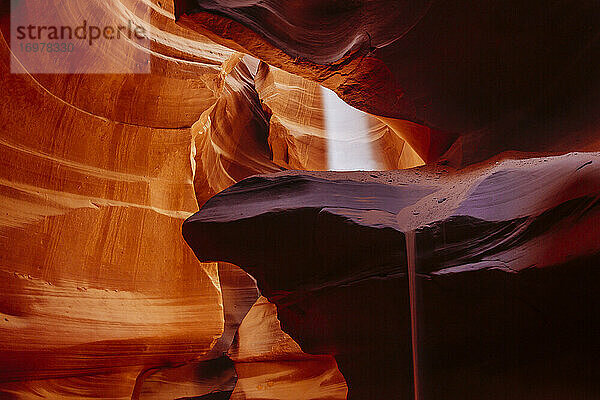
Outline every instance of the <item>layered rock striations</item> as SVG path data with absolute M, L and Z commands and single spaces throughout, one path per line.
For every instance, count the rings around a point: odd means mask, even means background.
M 151 18 L 140 21 L 150 38 L 144 49 L 153 67 L 149 74 L 31 74 L 10 49 L 8 4 L 1 7 L 0 70 L 1 123 L 0 132 L 0 262 L 0 398 L 162 398 L 207 395 L 210 391 L 233 392 L 237 378 L 232 362 L 222 362 L 245 315 L 259 296 L 254 280 L 235 266 L 219 263 L 199 263 L 181 237 L 181 223 L 212 195 L 249 175 L 281 170 L 272 160 L 267 140 L 269 130 L 254 83 L 258 62 L 175 24 L 172 3 L 158 4 L 144 2 Z M 57 5 L 56 20 L 71 21 L 94 4 L 80 4 L 80 10 Z M 112 1 L 101 6 L 114 11 L 115 22 L 124 21 L 130 2 Z M 128 61 L 125 54 L 105 53 L 93 62 L 107 67 Z M 338 371 L 331 359 L 321 362 L 325 371 Z M 210 131 L 203 134 L 207 119 L 211 122 Z M 40 56 L 40 63 L 52 61 Z
M 180 222 L 197 208 L 191 178 L 190 152 L 191 134 L 185 126 L 192 117 L 184 108 L 164 114 L 161 110 L 175 106 L 177 96 L 166 87 L 192 87 L 191 75 L 218 71 L 213 62 L 188 62 L 188 72 L 178 71 L 176 60 L 164 61 L 165 75 L 150 75 L 142 77 L 156 93 L 162 89 L 167 94 L 132 111 L 131 105 L 144 91 L 145 85 L 136 86 L 135 78 L 118 75 L 87 75 L 83 76 L 15 74 L 10 72 L 11 53 L 7 41 L 7 21 L 4 17 L 0 47 L 1 92 L 2 99 L 0 141 L 2 156 L 0 174 L 2 285 L 1 351 L 0 380 L 55 378 L 84 374 L 111 373 L 121 369 L 192 360 L 208 352 L 223 330 L 223 316 L 216 264 L 199 264 L 180 237 Z M 177 31 L 175 24 L 163 17 L 163 28 Z M 97 99 L 110 98 L 110 105 Z M 193 319 L 207 320 L 200 326 Z M 201 107 L 194 100 L 190 108 Z M 224 55 L 232 52 L 223 48 Z M 158 65 L 162 57 L 156 55 Z
M 90 44 L 85 61 L 108 72 L 100 74 L 37 73 L 55 62 L 42 53 L 33 65 L 11 46 L 8 2 L 0 6 L 0 397 L 14 399 L 58 398 L 67 399 L 312 399 L 427 398 L 472 399 L 595 398 L 600 392 L 596 370 L 598 255 L 599 148 L 596 2 L 567 3 L 356 1 L 141 1 L 31 2 L 20 10 L 27 14 L 41 3 L 59 23 L 80 24 L 79 17 L 101 10 L 114 24 L 133 19 L 145 29 L 147 40 L 108 51 Z M 342 168 L 379 170 L 365 173 L 306 172 Z M 140 53 L 150 66 L 148 73 L 136 74 Z M 336 166 L 332 155 L 352 162 Z M 118 67 L 128 69 L 128 74 L 107 73 Z M 529 152 L 497 155 L 505 149 Z M 354 107 L 342 103 L 329 88 Z
M 404 137 L 426 162 L 440 158 L 458 135 L 460 139 L 447 157 L 458 166 L 484 160 L 504 150 L 556 152 L 598 150 L 597 118 L 599 79 L 596 71 L 600 58 L 597 23 L 600 13 L 597 1 L 577 2 L 559 1 L 549 5 L 544 1 L 499 3 L 492 1 L 423 2 L 409 1 L 309 1 L 300 3 L 289 1 L 256 1 L 238 2 L 226 0 L 204 1 L 182 0 L 175 2 L 179 23 L 209 36 L 217 42 L 255 56 L 274 66 L 318 82 L 335 91 L 348 103 L 372 114 L 388 118 L 395 123 L 406 120 L 422 125 L 419 133 L 405 132 Z
M 285 173 L 249 178 L 216 196 L 184 224 L 184 236 L 201 261 L 226 260 L 239 265 L 256 278 L 263 295 L 276 304 L 283 329 L 309 353 L 334 355 L 348 383 L 350 398 L 411 397 L 415 387 L 426 398 L 535 398 L 564 393 L 579 399 L 599 394 L 594 366 L 598 344 L 596 315 L 600 309 L 594 290 L 600 279 L 595 267 L 600 253 L 599 233 L 600 159 L 597 153 L 584 153 L 522 160 L 502 159 L 458 172 L 439 167 L 376 173 Z M 409 274 L 415 277 L 414 291 L 409 288 Z M 579 370 L 577 376 L 564 370 Z

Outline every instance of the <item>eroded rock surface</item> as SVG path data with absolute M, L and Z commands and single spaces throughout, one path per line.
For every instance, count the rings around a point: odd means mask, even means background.
M 256 278 L 263 295 L 277 305 L 282 328 L 309 353 L 334 355 L 349 385 L 350 398 L 372 398 L 376 396 L 411 396 L 414 386 L 411 368 L 416 365 L 423 395 L 450 398 L 501 398 L 505 395 L 521 399 L 568 392 L 573 382 L 578 382 L 575 398 L 600 394 L 593 366 L 597 355 L 596 318 L 600 305 L 593 292 L 600 279 L 596 267 L 599 255 L 600 157 L 597 152 L 519 160 L 501 159 L 457 172 L 442 166 L 383 173 L 286 173 L 249 178 L 214 197 L 184 224 L 184 236 L 201 261 L 226 260 L 238 264 Z M 563 367 L 548 368 L 552 365 L 570 366 L 582 372 L 576 379 L 562 373 Z M 407 274 L 415 273 L 417 290 L 410 295 Z M 407 248 L 416 247 L 414 266 L 407 263 Z M 412 335 L 417 335 L 416 350 L 411 345 Z M 532 379 L 523 381 L 523 368 Z
M 504 150 L 562 152 L 579 150 L 598 151 L 599 75 L 596 71 L 600 58 L 597 23 L 600 8 L 596 1 L 571 2 L 515 1 L 504 2 L 465 0 L 451 2 L 429 1 L 283 1 L 213 1 L 179 0 L 174 3 L 182 25 L 203 33 L 222 44 L 253 55 L 274 66 L 321 83 L 335 91 L 348 103 L 367 112 L 396 121 L 407 120 L 423 125 L 419 135 L 405 137 L 425 161 L 438 159 L 458 135 L 461 139 L 448 156 L 459 166 L 484 160 Z M 426 145 L 432 150 L 420 151 L 416 148 Z
M 232 392 L 236 381 L 228 381 L 234 366 L 197 380 L 210 362 L 228 352 L 241 320 L 259 296 L 254 280 L 234 265 L 199 263 L 181 237 L 181 223 L 212 195 L 249 175 L 281 170 L 271 159 L 267 138 L 268 126 L 253 82 L 258 61 L 220 45 L 175 23 L 172 3 L 113 1 L 95 3 L 114 12 L 112 23 L 126 22 L 128 7 L 148 8 L 149 20 L 140 20 L 150 37 L 145 51 L 153 67 L 150 74 L 30 74 L 10 50 L 8 1 L 0 6 L 0 120 L 0 208 L 0 398 L 152 398 L 156 396 L 201 396 L 216 388 Z M 47 6 L 56 10 L 56 22 L 79 23 L 79 15 L 94 6 L 90 1 L 73 10 L 57 2 Z M 107 67 L 128 61 L 125 54 L 101 53 L 94 62 Z M 205 123 L 210 118 L 210 133 L 198 134 Z M 38 63 L 53 61 L 41 55 Z
M 128 42 L 117 52 L 103 52 L 99 45 L 88 62 L 107 68 L 135 64 L 132 53 L 143 52 L 152 67 L 149 74 L 34 74 L 9 46 L 9 1 L 0 4 L 0 398 L 64 398 L 345 399 L 349 388 L 352 399 L 411 397 L 418 376 L 423 396 L 435 398 L 596 398 L 597 390 L 595 322 L 598 248 L 598 155 L 593 152 L 546 158 L 549 153 L 599 150 L 596 2 L 525 3 L 372 1 L 211 1 L 99 0 L 71 3 L 30 0 L 52 9 L 57 22 L 80 24 L 79 18 L 101 8 L 115 24 L 134 17 L 149 36 L 140 48 Z M 448 165 L 468 165 L 510 149 L 539 153 L 495 158 L 459 171 L 440 164 L 407 171 L 337 174 L 281 171 L 286 169 L 323 170 L 334 168 L 327 155 L 339 143 L 355 148 L 370 147 L 377 170 L 408 168 L 442 159 Z M 337 138 L 328 123 L 324 84 L 359 109 L 361 124 L 341 123 Z M 183 228 L 199 259 L 220 262 L 199 262 L 181 237 L 181 223 L 212 197 L 200 213 Z M 409 268 L 407 248 L 416 247 L 414 267 Z M 54 62 L 46 53 L 38 58 L 39 68 Z

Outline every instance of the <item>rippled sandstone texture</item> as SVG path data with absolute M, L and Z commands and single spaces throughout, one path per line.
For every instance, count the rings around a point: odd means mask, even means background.
M 310 358 L 311 364 L 296 364 L 249 349 L 269 363 L 264 373 L 253 373 L 247 362 L 239 374 L 232 362 L 223 360 L 245 315 L 260 295 L 252 278 L 235 266 L 222 263 L 199 263 L 181 237 L 181 223 L 210 196 L 251 174 L 278 171 L 282 168 L 271 159 L 268 142 L 269 126 L 254 84 L 258 61 L 226 48 L 175 24 L 172 4 L 140 3 L 151 7 L 148 54 L 152 64 L 152 73 L 143 75 L 89 74 L 82 75 L 50 74 L 10 73 L 9 5 L 2 3 L 0 50 L 0 121 L 0 206 L 0 397 L 21 399 L 38 398 L 172 398 L 202 396 L 216 390 L 224 396 L 235 390 L 235 398 L 256 398 L 255 385 L 266 385 L 270 375 L 281 371 L 281 379 L 269 389 L 301 391 L 304 384 L 298 376 L 308 376 L 313 387 L 307 398 L 320 398 L 319 388 L 345 399 L 345 384 L 332 358 Z M 244 340 L 267 342 L 282 335 L 278 324 Z M 59 17 L 70 22 L 80 11 L 57 7 Z M 132 7 L 132 2 L 111 1 L 101 6 L 116 10 Z M 107 53 L 97 63 L 120 63 L 122 55 Z M 235 387 L 238 379 L 252 384 Z
M 73 10 L 49 1 L 67 22 L 98 5 L 123 22 L 127 10 L 149 7 L 146 48 L 153 69 L 146 75 L 85 74 L 10 74 L 9 3 L 0 4 L 0 361 L 0 397 L 22 399 L 142 398 L 335 399 L 352 399 L 412 397 L 414 357 L 424 396 L 435 398 L 595 398 L 598 394 L 595 366 L 598 301 L 596 297 L 598 154 L 487 163 L 458 171 L 441 166 L 394 173 L 340 174 L 287 173 L 242 181 L 249 176 L 289 169 L 328 170 L 329 132 L 320 82 L 363 111 L 364 127 L 347 127 L 346 138 L 374 148 L 380 170 L 412 167 L 437 160 L 463 166 L 510 149 L 547 153 L 598 149 L 597 3 L 486 2 L 320 1 L 177 2 L 177 23 L 173 1 L 83 1 Z M 195 237 L 194 228 L 186 233 L 198 256 L 220 262 L 199 263 L 181 237 L 182 222 L 213 196 L 200 215 L 218 208 L 221 216 L 202 229 L 217 229 L 215 237 Z M 101 53 L 93 62 L 108 67 L 131 62 L 127 46 L 122 53 Z M 406 234 L 415 230 L 416 266 L 408 268 Z M 226 200 L 241 188 L 248 191 L 243 203 Z M 238 262 L 260 282 L 263 298 L 251 276 L 223 259 Z M 410 270 L 418 281 L 414 293 L 407 288 Z M 284 193 L 289 204 L 273 201 L 272 193 Z M 242 205 L 241 214 L 256 213 L 243 222 L 234 213 Z M 203 241 L 228 238 L 208 248 Z
M 227 59 L 232 52 L 223 48 L 210 54 L 201 51 L 203 38 L 183 31 L 163 15 L 157 15 L 157 25 L 188 40 L 185 50 L 195 57 L 195 63 L 165 57 L 182 55 L 165 47 L 151 54 L 161 75 L 35 75 L 10 73 L 11 52 L 7 44 L 8 15 L 3 13 L 0 66 L 1 126 L 0 202 L 2 206 L 0 247 L 2 276 L 0 380 L 56 378 L 85 374 L 109 373 L 136 368 L 195 360 L 207 353 L 223 331 L 223 312 L 216 264 L 199 264 L 180 237 L 181 220 L 197 209 L 192 183 L 191 138 L 189 126 L 194 120 L 191 111 L 206 107 L 211 91 L 199 77 L 219 76 L 219 60 Z M 180 92 L 190 91 L 190 100 L 181 102 Z M 107 54 L 104 63 L 119 62 Z

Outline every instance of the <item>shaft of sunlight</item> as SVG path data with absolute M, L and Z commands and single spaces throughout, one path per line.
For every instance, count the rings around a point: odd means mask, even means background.
M 352 107 L 343 101 L 331 90 L 321 87 L 321 91 L 327 136 L 328 152 L 328 169 L 336 171 L 367 170 L 377 170 L 382 169 L 374 154 L 373 145 L 369 137 L 369 119 L 367 114 Z

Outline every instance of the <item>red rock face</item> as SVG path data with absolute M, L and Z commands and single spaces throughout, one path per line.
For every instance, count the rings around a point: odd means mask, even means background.
M 0 7 L 0 398 L 17 399 L 411 399 L 587 399 L 599 397 L 597 365 L 599 220 L 600 172 L 597 2 L 387 1 L 249 1 L 61 0 L 41 4 L 56 21 L 74 22 L 100 8 L 115 25 L 135 16 L 148 35 L 143 42 L 125 41 L 117 52 L 98 45 L 82 63 L 106 73 L 36 73 L 57 65 L 49 54 L 41 55 L 35 65 L 27 62 L 11 36 L 9 3 Z M 148 74 L 115 74 L 113 69 L 137 66 L 140 53 L 151 67 Z M 35 16 L 34 0 L 19 2 L 26 15 Z M 324 172 L 346 168 L 371 172 Z
M 251 1 L 242 3 L 225 0 L 213 1 L 176 1 L 176 13 L 181 15 L 181 24 L 209 35 L 216 41 L 252 54 L 275 66 L 319 82 L 335 91 L 353 106 L 380 116 L 411 121 L 424 125 L 438 132 L 430 138 L 445 152 L 451 141 L 452 134 L 462 136 L 462 143 L 452 153 L 455 162 L 461 164 L 484 160 L 502 150 L 515 149 L 526 151 L 564 151 L 598 149 L 597 137 L 598 75 L 596 71 L 600 56 L 595 27 L 600 11 L 596 1 L 577 2 L 559 1 L 550 5 L 542 1 L 524 2 L 464 1 L 453 2 L 367 1 L 331 1 L 309 2 Z
M 15 61 L 9 41 L 9 10 L 3 4 L 0 49 L 1 126 L 0 131 L 0 232 L 0 398 L 173 398 L 203 396 L 213 391 L 232 394 L 238 376 L 232 363 L 222 361 L 232 344 L 242 320 L 260 295 L 253 279 L 233 264 L 199 263 L 181 237 L 181 223 L 212 195 L 252 174 L 278 171 L 282 168 L 272 160 L 268 142 L 269 122 L 255 87 L 256 61 L 175 24 L 172 3 L 152 8 L 149 30 L 151 47 L 146 50 L 153 66 L 151 74 L 129 75 L 107 74 L 47 74 L 11 73 L 11 61 Z M 333 376 L 343 398 L 345 384 L 332 358 L 311 361 L 314 367 L 322 368 L 323 382 Z M 117 56 L 107 53 L 98 63 L 119 63 Z M 260 342 L 281 334 L 281 330 L 255 337 Z M 298 380 L 284 380 L 272 390 L 302 382 Z M 58 11 L 65 19 L 79 11 L 62 8 Z M 303 369 L 284 364 L 281 369 L 289 372 Z M 254 396 L 237 387 L 235 396 Z M 132 5 L 116 2 L 115 9 Z M 262 378 L 245 375 L 251 382 Z M 313 387 L 312 398 L 320 397 Z

